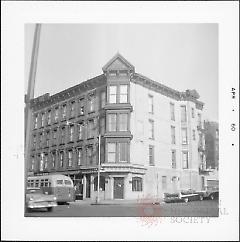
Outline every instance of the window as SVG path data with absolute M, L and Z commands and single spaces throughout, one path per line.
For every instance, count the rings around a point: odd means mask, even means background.
M 201 126 L 201 115 L 202 114 L 198 113 L 198 126 L 202 127 Z
M 57 130 L 53 130 L 53 145 L 56 145 L 57 143 Z
M 167 189 L 167 177 L 166 176 L 162 176 L 162 189 L 165 190 Z
M 149 113 L 153 114 L 153 96 L 152 95 L 148 95 L 149 109 Z
M 44 163 L 44 154 L 41 154 L 40 159 L 40 171 L 43 171 Z
M 39 147 L 41 148 L 43 145 L 43 135 L 44 134 L 40 133 L 39 138 Z
M 102 136 L 105 132 L 105 118 L 101 118 L 100 121 L 100 134 L 102 134 Z
M 77 151 L 77 165 L 80 166 L 82 162 L 83 157 L 83 153 L 82 148 L 78 148 Z
M 56 152 L 52 152 L 52 167 L 55 168 L 56 164 Z
M 183 169 L 188 169 L 188 164 L 189 166 L 188 161 L 188 153 L 189 152 L 185 151 L 183 152 L 182 153 L 182 159 L 183 163 L 182 166 L 183 164 Z
M 74 141 L 74 125 L 70 125 L 69 130 L 69 141 L 72 142 Z
M 117 118 L 117 114 L 108 114 L 108 128 L 110 132 L 112 131 L 116 131 L 117 129 L 117 124 L 116 120 Z
M 154 139 L 154 121 L 153 120 L 149 120 L 149 137 L 150 139 Z
M 101 176 L 100 175 L 99 190 L 101 191 L 105 191 L 105 177 Z M 94 179 L 94 191 L 97 191 L 98 185 L 98 179 L 97 175 Z
M 57 180 L 57 185 L 63 185 L 63 180 Z
M 64 152 L 62 151 L 61 150 L 59 154 L 60 160 L 60 164 L 59 164 L 61 168 L 63 167 L 64 159 Z
M 132 180 L 132 191 L 142 191 L 143 189 L 143 185 L 142 178 L 138 177 L 133 177 Z
M 47 115 L 47 125 L 50 125 L 51 123 L 51 110 L 48 110 Z
M 150 145 L 149 146 L 149 163 L 150 165 L 154 165 L 154 146 Z
M 44 155 L 44 169 L 47 169 L 48 167 L 48 155 L 46 152 Z
M 195 118 L 195 112 L 194 108 L 191 108 L 192 119 L 193 118 Z
M 108 143 L 107 146 L 108 158 L 108 162 L 116 162 L 116 143 Z
M 62 107 L 62 119 L 65 119 L 66 117 L 66 115 L 67 107 L 65 103 Z
M 119 162 L 127 162 L 128 160 L 128 143 L 120 143 L 118 144 L 119 150 Z
M 182 128 L 182 144 L 187 144 L 188 143 L 187 134 L 187 128 Z
M 128 129 L 128 115 L 127 113 L 125 114 L 119 114 L 119 131 L 127 131 Z
M 50 132 L 48 130 L 46 133 L 46 146 L 49 146 L 50 134 Z
M 34 129 L 37 129 L 38 125 L 38 115 L 37 113 L 34 117 Z
M 171 126 L 171 144 L 176 144 L 175 131 L 175 127 L 173 126 Z
M 181 106 L 181 122 L 186 122 L 187 121 L 186 110 L 186 106 L 184 105 L 185 106 Z
M 109 85 L 109 103 L 116 103 L 117 99 L 117 86 L 115 86 L 111 85 L 110 87 Z
M 32 148 L 36 148 L 36 135 L 33 135 L 33 141 Z
M 176 150 L 172 150 L 171 153 L 172 167 L 174 169 L 176 169 Z
M 171 120 L 174 121 L 175 121 L 175 107 L 174 103 L 170 103 L 170 110 Z
M 193 140 L 196 140 L 196 134 L 195 130 L 192 130 Z
M 73 152 L 74 151 L 70 150 L 68 152 L 68 166 L 71 167 L 73 162 L 72 157 L 73 159 Z
M 94 106 L 95 102 L 95 97 L 93 96 L 91 96 L 89 100 L 89 112 L 93 112 L 95 110 Z
M 60 139 L 61 144 L 64 144 L 65 142 L 65 127 L 62 127 L 61 132 L 61 141 Z
M 79 102 L 79 115 L 84 115 L 84 99 L 80 99 Z
M 35 158 L 33 155 L 31 158 L 31 170 L 34 170 Z
M 83 138 L 84 124 L 83 123 L 79 123 L 78 126 L 78 139 L 80 140 L 84 139 Z
M 127 103 L 128 101 L 128 85 L 120 85 L 120 103 Z
M 57 122 L 58 121 L 58 117 L 59 111 L 57 106 L 55 109 L 54 121 Z
M 94 137 L 94 121 L 93 120 L 89 120 L 88 123 L 87 130 L 88 138 L 90 138 Z
M 42 113 L 41 118 L 41 127 L 45 126 L 44 125 L 45 119 L 45 113 Z
M 105 92 L 101 92 L 101 107 L 102 109 L 105 105 L 106 103 L 106 93 Z
M 75 101 L 73 101 L 72 103 L 71 101 L 70 110 L 70 117 L 74 117 L 75 115 Z
M 94 147 L 90 146 L 88 147 L 87 148 L 87 164 L 92 164 L 93 162 L 93 148 Z

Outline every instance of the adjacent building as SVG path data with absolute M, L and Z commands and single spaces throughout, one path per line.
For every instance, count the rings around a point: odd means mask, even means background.
M 199 99 L 198 93 L 194 90 L 178 91 L 161 84 L 135 72 L 135 67 L 118 53 L 102 68 L 103 74 L 81 83 L 75 86 L 53 95 L 46 94 L 32 100 L 31 105 L 33 111 L 32 134 L 32 147 L 29 160 L 29 172 L 39 175 L 45 173 L 59 173 L 69 175 L 77 186 L 84 199 L 95 199 L 97 195 L 97 170 L 99 157 L 101 164 L 100 189 L 101 199 L 135 199 L 145 197 L 162 197 L 164 192 L 169 192 L 181 189 L 201 189 L 203 181 L 199 171 L 205 164 L 205 152 L 202 117 L 203 103 Z

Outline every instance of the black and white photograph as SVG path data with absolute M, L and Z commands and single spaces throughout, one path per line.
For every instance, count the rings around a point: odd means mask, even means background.
M 143 16 L 141 21 L 125 21 L 117 9 L 126 10 L 126 16 L 131 16 L 130 11 L 134 6 L 123 2 L 112 6 L 112 11 L 105 5 L 69 4 L 63 13 L 56 4 L 56 19 L 50 14 L 52 6 L 48 5 L 45 13 L 37 9 L 37 2 L 28 9 L 38 13 L 31 20 L 32 12 L 27 10 L 27 16 L 21 17 L 21 42 L 13 39 L 5 45 L 11 50 L 10 42 L 15 40 L 15 48 L 20 49 L 21 63 L 17 70 L 21 81 L 6 76 L 10 70 L 14 74 L 14 64 L 6 66 L 3 84 L 5 90 L 12 89 L 10 110 L 17 109 L 12 118 L 5 116 L 4 125 L 11 125 L 11 139 L 4 128 L 4 139 L 8 142 L 3 151 L 7 155 L 2 164 L 2 183 L 10 182 L 9 187 L 1 190 L 11 203 L 3 202 L 2 208 L 13 208 L 4 212 L 12 221 L 16 209 L 22 225 L 29 233 L 24 236 L 17 232 L 15 237 L 8 236 L 11 232 L 8 222 L 6 239 L 42 240 L 100 240 L 104 239 L 147 240 L 152 239 L 163 240 L 195 240 L 194 235 L 198 229 L 199 239 L 237 239 L 236 223 L 238 196 L 236 190 L 238 159 L 238 122 L 236 116 L 238 112 L 238 85 L 233 74 L 229 75 L 229 82 L 224 78 L 222 58 L 223 53 L 236 61 L 236 52 L 222 48 L 222 21 L 188 20 L 171 21 L 166 13 L 164 21 L 147 21 Z M 214 226 L 221 228 L 227 223 L 233 223 L 231 236 L 225 230 L 222 237 L 213 233 Z M 99 8 L 106 12 L 105 20 L 95 21 Z M 136 6 L 136 20 L 143 10 L 144 2 Z M 113 237 L 114 231 L 128 231 L 127 223 L 132 231 Z M 70 238 L 62 235 L 64 228 L 69 228 Z M 186 225 L 193 232 L 186 235 L 182 232 Z M 112 231 L 107 236 L 102 230 L 112 227 Z M 73 5 L 84 15 L 79 17 Z M 82 237 L 76 232 L 82 225 Z M 4 91 L 4 105 L 9 91 Z M 164 4 L 157 7 L 163 14 Z M 228 9 L 238 9 L 233 3 Z M 7 60 L 13 58 L 4 51 Z M 176 234 L 166 233 L 176 228 Z M 153 6 L 153 15 L 159 16 Z M 239 70 L 234 66 L 234 75 Z M 64 18 L 66 13 L 72 20 Z M 21 184 L 19 190 L 14 184 Z M 47 233 L 54 234 L 48 238 Z M 17 170 L 12 175 L 11 170 Z

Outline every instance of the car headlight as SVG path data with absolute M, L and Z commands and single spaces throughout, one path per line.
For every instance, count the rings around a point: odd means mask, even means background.
M 52 198 L 55 200 L 57 200 L 57 197 Z
M 35 200 L 31 197 L 28 199 L 31 201 Z

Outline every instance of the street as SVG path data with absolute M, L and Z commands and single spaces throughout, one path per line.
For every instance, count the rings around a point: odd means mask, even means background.
M 43 209 L 41 210 L 36 210 L 26 214 L 26 217 L 149 217 L 147 216 L 166 217 L 172 216 L 176 217 L 179 216 L 184 217 L 188 216 L 207 217 L 217 217 L 219 209 L 218 206 L 218 201 L 214 200 L 205 200 L 203 201 L 194 201 L 187 203 L 162 203 L 153 205 L 149 203 L 121 204 L 99 204 L 101 205 L 83 203 L 82 201 L 71 203 L 68 205 L 57 205 L 52 212 L 48 212 Z

